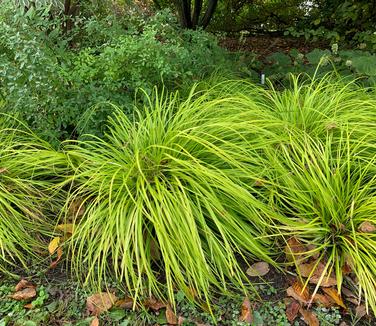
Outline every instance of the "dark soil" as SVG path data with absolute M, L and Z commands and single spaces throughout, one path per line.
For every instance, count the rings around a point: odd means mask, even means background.
M 242 42 L 239 37 L 224 37 L 220 39 L 220 45 L 230 51 L 252 52 L 257 54 L 262 57 L 264 57 L 276 52 L 288 53 L 291 49 L 295 49 L 304 54 L 308 53 L 316 48 L 328 49 L 329 44 L 324 42 L 315 42 L 307 41 L 303 38 L 285 37 L 269 35 L 258 35 L 256 36 L 247 36 Z

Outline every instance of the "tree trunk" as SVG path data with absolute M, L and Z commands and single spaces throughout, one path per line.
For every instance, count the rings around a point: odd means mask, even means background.
M 194 6 L 194 10 L 192 18 L 192 28 L 195 29 L 196 29 L 199 22 L 199 19 L 202 8 L 203 1 L 201 0 L 195 0 Z
M 208 26 L 217 6 L 218 2 L 218 0 L 209 0 L 208 6 L 205 13 L 200 22 L 200 26 L 204 28 L 204 29 Z

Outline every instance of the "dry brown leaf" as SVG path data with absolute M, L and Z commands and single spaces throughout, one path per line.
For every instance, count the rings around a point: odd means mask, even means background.
M 337 282 L 335 275 L 332 273 L 329 277 L 326 273 L 321 281 L 320 280 L 325 270 L 325 265 L 319 261 L 318 265 L 314 260 L 314 262 L 302 264 L 298 265 L 298 271 L 301 276 L 309 278 L 309 282 L 317 285 L 320 281 L 320 283 L 320 286 L 325 287 L 329 287 L 334 286 L 338 283 Z
M 32 298 L 36 297 L 37 293 L 35 287 L 28 287 L 16 292 L 8 297 L 19 301 L 32 299 Z
M 306 310 L 302 308 L 299 311 L 301 314 L 305 323 L 309 326 L 319 326 L 319 321 L 317 317 L 312 311 Z
M 0 168 L 0 174 L 7 172 L 7 169 L 5 168 Z
M 344 321 L 343 321 L 338 325 L 341 326 L 348 326 L 348 324 Z
M 372 223 L 368 221 L 363 221 L 358 228 L 358 231 L 365 233 L 372 233 L 376 231 L 376 226 Z
M 126 297 L 126 298 L 118 300 L 115 304 L 115 306 L 124 309 L 133 309 L 134 304 L 134 300 L 132 298 Z
M 185 318 L 181 316 L 179 316 L 178 321 L 178 325 L 183 325 L 185 321 Z
M 294 320 L 295 320 L 299 311 L 301 307 L 299 303 L 297 301 L 293 300 L 287 307 L 286 310 L 286 314 L 287 318 L 291 324 Z
M 90 326 L 98 326 L 100 325 L 99 320 L 97 316 L 95 316 L 92 320 L 90 324 Z
M 356 317 L 360 319 L 364 317 L 367 313 L 367 310 L 365 306 L 364 305 L 360 305 L 356 307 L 355 311 L 356 313 Z
M 321 294 L 317 293 L 316 293 L 312 301 L 317 304 L 321 305 L 327 308 L 329 308 L 333 306 L 335 304 L 331 298 L 326 295 Z
M 26 288 L 35 288 L 35 285 L 34 285 L 25 279 L 20 280 L 19 282 L 15 287 L 15 292 L 20 291 Z
M 63 254 L 63 251 L 61 247 L 58 247 L 56 251 L 57 255 L 57 257 L 55 261 L 51 262 L 50 266 L 48 267 L 51 269 L 56 268 L 56 267 L 58 263 L 61 259 Z
M 357 295 L 356 295 L 347 288 L 345 287 L 343 287 L 341 288 L 342 292 L 346 298 L 357 298 Z
M 257 262 L 248 268 L 246 272 L 248 275 L 254 277 L 259 276 L 263 276 L 265 275 L 270 271 L 269 264 L 265 262 Z
M 57 226 L 57 229 L 65 233 L 73 234 L 74 228 L 74 224 L 70 223 L 71 224 L 61 224 Z
M 347 301 L 348 301 L 356 306 L 358 306 L 360 303 L 358 299 L 356 298 L 349 297 L 348 299 L 347 297 Z
M 56 237 L 49 243 L 48 248 L 49 252 L 51 255 L 55 253 L 55 252 L 58 248 L 60 244 L 60 237 Z
M 157 311 L 163 308 L 167 307 L 166 303 L 159 301 L 153 297 L 149 297 L 144 303 L 144 306 L 151 309 L 155 311 Z
M 25 304 L 24 307 L 26 309 L 32 309 L 33 307 L 32 303 L 27 303 L 29 304 Z
M 323 291 L 339 306 L 345 309 L 347 309 L 347 308 L 344 303 L 341 297 L 338 293 L 337 289 L 333 288 L 322 288 Z
M 74 218 L 83 216 L 85 212 L 85 208 L 82 200 L 80 199 L 74 199 L 70 204 L 68 211 L 69 215 L 74 217 L 76 217 Z
M 166 310 L 166 319 L 168 324 L 172 325 L 176 325 L 178 324 L 178 320 L 175 314 L 170 305 L 167 305 Z
M 287 242 L 286 246 L 285 247 L 285 252 L 287 260 L 290 262 L 296 261 L 301 262 L 305 261 L 307 257 L 306 258 L 307 247 L 303 244 L 296 238 L 295 237 L 291 237 Z
M 106 292 L 100 292 L 102 293 L 97 293 L 87 298 L 86 305 L 88 312 L 92 315 L 96 316 L 110 309 L 114 304 L 117 300 L 117 298 L 114 294 Z
M 287 289 L 287 295 L 292 297 L 296 300 L 302 304 L 307 304 L 310 299 L 310 295 L 308 287 L 303 288 L 305 287 L 298 281 L 296 281 L 292 286 Z
M 248 297 L 246 297 L 243 302 L 241 308 L 241 313 L 239 319 L 239 321 L 251 324 L 253 323 L 253 313 L 250 301 Z

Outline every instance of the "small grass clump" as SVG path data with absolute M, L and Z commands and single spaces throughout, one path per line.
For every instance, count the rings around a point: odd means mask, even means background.
M 66 171 L 67 163 L 64 164 L 64 155 L 56 152 L 46 143 L 30 132 L 21 124 L 8 116 L 0 115 L 0 272 L 10 273 L 13 268 L 22 266 L 22 269 L 27 269 L 31 258 L 40 259 L 42 251 L 46 249 L 45 237 L 51 234 L 53 222 L 62 206 L 65 197 L 63 193 L 54 191 L 55 183 L 61 176 L 62 171 Z

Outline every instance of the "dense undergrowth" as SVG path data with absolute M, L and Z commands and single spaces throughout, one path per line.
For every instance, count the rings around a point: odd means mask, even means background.
M 311 274 L 321 267 L 319 284 L 334 278 L 338 289 L 353 275 L 353 282 L 367 305 L 376 312 L 375 257 L 375 145 L 375 90 L 361 88 L 353 82 L 347 84 L 328 75 L 325 79 L 302 83 L 295 79 L 293 88 L 283 91 L 269 90 L 240 81 L 220 83 L 213 87 L 199 91 L 194 87 L 189 97 L 181 100 L 177 94 L 154 95 L 131 121 L 122 110 L 115 109 L 104 138 L 88 135 L 84 141 L 66 141 L 58 153 L 37 137 L 15 138 L 3 137 L 0 143 L 6 154 L 1 162 L 4 190 L 17 186 L 17 193 L 4 192 L 14 202 L 0 201 L 4 217 L 13 214 L 13 219 L 1 219 L 11 231 L 1 235 L 3 261 L 18 260 L 23 262 L 28 250 L 37 256 L 42 245 L 34 240 L 49 241 L 54 230 L 51 224 L 64 224 L 65 236 L 58 238 L 77 277 L 93 287 L 100 288 L 114 279 L 124 285 L 126 292 L 136 299 L 151 295 L 174 302 L 174 290 L 179 289 L 192 299 L 212 302 L 211 291 L 226 292 L 228 280 L 235 287 L 244 288 L 247 283 L 243 266 L 255 260 L 266 261 L 277 266 L 283 266 L 278 253 L 293 238 L 303 245 L 310 245 L 309 251 L 296 253 L 291 247 L 293 259 L 299 271 L 303 264 L 311 264 Z M 60 220 L 51 218 L 44 212 L 31 212 L 28 206 L 38 195 L 38 207 L 45 203 L 59 211 Z M 25 233 L 33 238 L 18 242 Z

